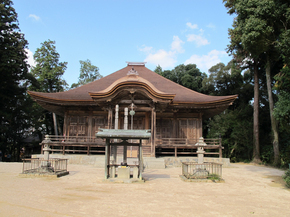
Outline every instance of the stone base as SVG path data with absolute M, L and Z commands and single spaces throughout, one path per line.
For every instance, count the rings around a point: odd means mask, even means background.
M 133 179 L 135 178 L 125 179 L 114 178 L 110 178 L 108 179 L 104 179 L 103 182 L 110 183 L 144 183 L 145 181 L 144 179 L 140 180 L 141 179 Z
M 182 162 L 191 162 L 196 161 L 197 163 L 197 157 L 161 157 L 157 158 L 153 157 L 143 157 L 143 160 L 144 168 L 153 169 L 163 169 L 167 167 L 181 167 Z M 73 164 L 92 165 L 98 168 L 104 168 L 105 160 L 105 156 L 103 155 L 94 155 L 68 154 L 64 155 L 60 154 L 50 154 L 50 158 L 54 158 L 67 159 L 69 164 Z M 230 159 L 228 158 L 220 158 L 208 157 L 204 157 L 204 162 L 210 162 L 223 163 L 223 168 L 232 166 L 230 164 Z M 128 158 L 128 164 L 134 164 L 134 162 L 138 160 L 135 158 Z M 32 158 L 43 158 L 43 155 L 39 154 L 37 155 L 32 155 Z M 122 159 L 118 162 L 119 164 L 122 160 Z
M 166 167 L 181 167 L 183 161 L 184 162 L 197 162 L 199 158 L 195 157 L 160 157 L 164 160 Z M 221 163 L 223 164 L 223 168 L 227 167 L 231 167 L 230 163 L 230 159 L 228 158 L 220 158 L 208 157 L 204 157 L 204 162 L 210 162 Z
M 33 172 L 29 173 L 20 173 L 19 176 L 22 177 L 42 177 L 57 178 L 64 176 L 69 174 L 69 171 L 64 171 L 66 172 L 50 173 L 31 173 Z
M 218 183 L 225 183 L 224 179 L 214 180 L 209 179 L 205 178 L 201 179 L 202 178 L 194 179 L 189 179 L 182 175 L 178 176 L 180 177 L 182 181 L 189 182 L 202 182 L 213 183 L 211 182 Z

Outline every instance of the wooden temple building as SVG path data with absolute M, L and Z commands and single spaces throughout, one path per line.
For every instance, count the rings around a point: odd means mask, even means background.
M 128 129 L 151 129 L 151 140 L 143 142 L 143 156 L 149 156 L 154 157 L 159 153 L 171 153 L 171 148 L 175 154 L 191 153 L 195 143 L 202 135 L 202 119 L 211 117 L 224 111 L 237 97 L 237 95 L 225 96 L 210 96 L 188 89 L 169 80 L 146 68 L 144 62 L 128 62 L 126 67 L 107 76 L 82 86 L 67 91 L 55 93 L 47 93 L 28 91 L 32 98 L 36 101 L 44 108 L 59 115 L 64 117 L 63 135 L 59 136 L 50 136 L 53 143 L 52 151 L 64 153 L 78 153 L 93 154 L 104 153 L 105 142 L 101 139 L 96 138 L 95 135 L 99 128 L 112 129 L 123 129 L 124 125 L 124 108 L 128 108 L 129 111 L 134 110 L 135 115 L 129 115 Z M 128 156 L 134 156 L 134 149 L 128 149 Z M 114 111 L 118 104 L 119 112 Z

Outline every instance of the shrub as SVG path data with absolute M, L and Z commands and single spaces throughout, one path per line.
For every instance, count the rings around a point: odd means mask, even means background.
M 290 169 L 288 169 L 285 173 L 285 175 L 283 175 L 283 178 L 286 183 L 286 185 L 289 189 L 290 187 Z

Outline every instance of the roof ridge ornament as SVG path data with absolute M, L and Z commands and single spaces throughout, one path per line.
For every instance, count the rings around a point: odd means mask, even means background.
M 139 75 L 137 71 L 135 70 L 133 66 L 132 65 L 132 69 L 129 71 L 128 71 L 127 75 L 134 75 L 138 76 Z

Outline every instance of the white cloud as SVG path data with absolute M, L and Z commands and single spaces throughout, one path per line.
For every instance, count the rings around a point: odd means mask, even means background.
M 143 45 L 142 48 L 138 49 L 141 51 L 146 53 L 150 53 L 153 49 L 153 47 L 150 47 Z
M 186 23 L 187 27 L 189 27 L 191 29 L 197 29 L 198 27 L 198 25 L 197 24 L 193 24 L 189 22 Z
M 196 64 L 198 68 L 202 71 L 208 72 L 208 69 L 220 62 L 221 62 L 221 60 L 220 58 L 228 54 L 224 51 L 212 50 L 206 55 L 198 56 L 200 55 L 192 55 L 189 59 L 185 61 L 184 65 L 191 64 Z
M 207 27 L 213 29 L 217 28 L 216 27 L 214 24 L 210 23 L 205 27 Z
M 167 51 L 163 49 L 156 51 L 151 47 L 150 47 L 143 45 L 143 48 L 139 49 L 139 50 L 144 52 L 147 55 L 144 61 L 155 65 L 159 65 L 163 68 L 170 68 L 174 67 L 176 62 L 177 62 L 177 54 L 179 53 L 183 53 L 184 51 L 182 44 L 184 44 L 184 42 L 177 36 L 173 36 L 173 40 L 171 44 L 171 48 L 170 51 Z
M 39 21 L 40 19 L 40 17 L 34 14 L 30 14 L 29 17 L 30 18 L 31 18 L 36 21 Z
M 25 49 L 25 50 L 27 53 L 27 62 L 30 66 L 30 68 L 35 66 L 36 65 L 35 60 L 34 60 L 32 51 L 28 50 L 30 49 Z
M 191 34 L 187 35 L 187 41 L 191 42 L 195 42 L 198 47 L 203 46 L 209 44 L 208 40 L 204 37 L 203 38 L 202 34 L 198 35 L 194 34 Z
M 148 54 L 144 61 L 152 64 L 159 65 L 163 68 L 167 68 L 174 67 L 175 63 L 177 62 L 175 52 L 171 51 L 168 52 L 162 49 L 154 53 L 150 53 L 149 56 Z
M 184 44 L 184 42 L 177 36 L 173 36 L 173 41 L 171 45 L 171 50 L 174 51 L 178 52 L 179 53 L 183 53 L 184 51 L 183 47 L 182 49 L 182 44 Z

